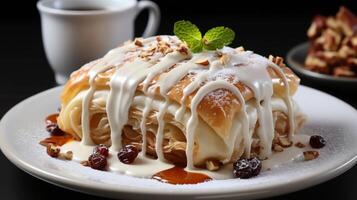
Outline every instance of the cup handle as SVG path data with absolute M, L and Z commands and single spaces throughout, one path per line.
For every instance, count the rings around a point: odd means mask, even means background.
M 142 37 L 146 37 L 153 36 L 157 32 L 160 21 L 160 10 L 157 4 L 151 1 L 143 0 L 145 1 L 139 1 L 138 4 L 138 12 L 139 14 L 142 10 L 147 9 L 149 10 L 149 16 L 147 25 L 143 34 Z

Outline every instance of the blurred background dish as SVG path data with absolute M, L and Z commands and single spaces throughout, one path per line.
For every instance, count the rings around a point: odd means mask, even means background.
M 316 87 L 322 87 L 334 89 L 338 89 L 342 91 L 348 91 L 353 88 L 357 88 L 357 18 L 346 6 L 341 6 L 335 15 L 331 15 L 325 16 L 318 13 L 313 17 L 311 25 L 306 31 L 309 42 L 304 43 L 297 46 L 290 50 L 287 55 L 287 60 L 288 64 L 303 80 L 303 82 L 310 82 L 311 86 Z
M 302 79 L 302 83 L 316 88 L 323 87 L 329 89 L 340 89 L 347 92 L 354 88 L 355 90 L 357 87 L 357 78 L 339 77 L 323 74 L 317 72 L 311 71 L 305 68 L 305 61 L 308 53 L 309 43 L 305 42 L 296 46 L 289 51 L 287 55 L 287 63 L 290 68 Z

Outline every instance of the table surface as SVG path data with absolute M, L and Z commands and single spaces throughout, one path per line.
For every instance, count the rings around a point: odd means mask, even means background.
M 2 76 L 0 80 L 0 97 L 1 101 L 0 112 L 0 117 L 4 115 L 10 108 L 22 100 L 39 92 L 55 86 L 53 73 L 47 62 L 43 48 L 41 38 L 40 20 L 38 16 L 27 19 L 11 19 L 1 20 L 0 33 L 0 47 L 2 67 Z M 266 16 L 257 14 L 253 16 L 249 15 L 237 17 L 234 13 L 214 16 L 202 13 L 194 15 L 190 15 L 187 18 L 206 28 L 214 26 L 223 22 L 227 26 L 234 28 L 238 34 L 233 47 L 242 45 L 247 49 L 253 50 L 257 53 L 268 56 L 269 54 L 285 56 L 288 50 L 294 46 L 306 40 L 305 32 L 310 20 L 311 16 L 307 15 L 301 17 L 297 15 L 277 16 L 272 15 Z M 2 199 L 39 199 L 51 197 L 55 194 L 58 198 L 93 199 L 100 199 L 97 197 L 83 194 L 58 187 L 38 179 L 22 171 L 9 162 L 4 155 L 0 152 L 0 194 Z M 350 170 L 338 177 L 319 185 L 300 191 L 271 199 L 308 199 L 313 196 L 328 199 L 335 198 L 348 200 L 357 199 L 357 165 Z M 340 98 L 357 108 L 357 98 L 350 94 L 348 90 L 337 90 L 322 86 L 311 85 L 308 81 L 302 79 L 302 84 L 317 88 Z M 182 16 L 171 16 L 163 10 L 163 18 L 159 34 L 171 34 L 172 30 L 171 25 Z M 143 24 L 141 19 L 146 17 L 141 15 L 137 21 L 138 33 L 142 30 Z

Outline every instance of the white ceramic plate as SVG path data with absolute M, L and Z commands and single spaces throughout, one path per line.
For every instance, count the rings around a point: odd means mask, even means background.
M 115 198 L 144 199 L 152 198 L 163 199 L 176 199 L 180 198 L 191 199 L 195 198 L 210 199 L 216 198 L 239 199 L 248 199 L 266 197 L 291 192 L 317 184 L 337 176 L 352 167 L 357 162 L 357 111 L 347 104 L 334 97 L 313 89 L 301 86 L 295 98 L 309 118 L 301 132 L 311 135 L 316 134 L 323 135 L 329 144 L 320 151 L 320 158 L 311 161 L 290 163 L 269 171 L 264 172 L 255 178 L 244 180 L 239 179 L 223 180 L 217 180 L 195 185 L 171 185 L 148 179 L 143 179 L 107 172 L 93 170 L 71 161 L 64 161 L 50 158 L 46 153 L 44 148 L 37 143 L 49 134 L 44 130 L 44 120 L 46 116 L 55 112 L 60 104 L 59 99 L 60 87 L 55 88 L 45 91 L 27 99 L 12 108 L 2 119 L 0 125 L 0 148 L 12 163 L 25 171 L 43 180 L 66 188 L 91 194 Z

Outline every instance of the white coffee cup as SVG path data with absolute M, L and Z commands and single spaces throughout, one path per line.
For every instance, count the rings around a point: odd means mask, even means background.
M 87 62 L 103 56 L 108 51 L 123 42 L 134 37 L 134 21 L 137 15 L 144 9 L 149 9 L 149 19 L 142 37 L 147 37 L 155 34 L 159 25 L 160 17 L 160 11 L 157 5 L 150 1 L 122 0 L 41 0 L 37 3 L 37 7 L 40 12 L 41 18 L 43 43 L 48 61 L 54 71 L 56 82 L 61 85 L 66 82 L 71 72 L 77 69 Z

